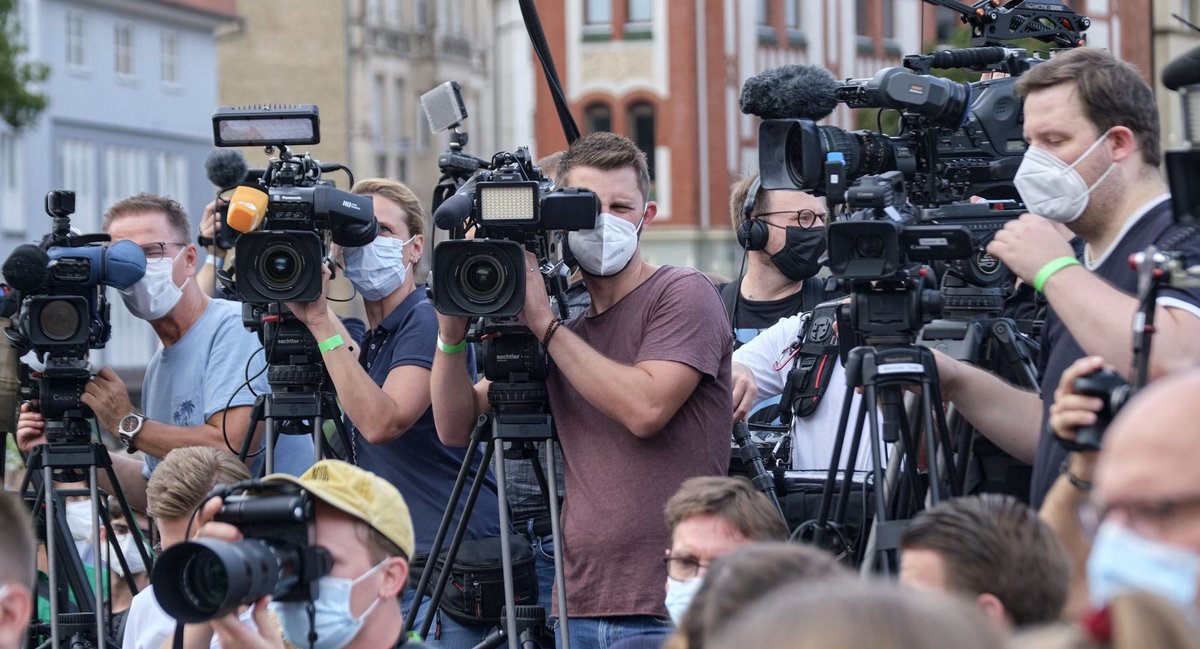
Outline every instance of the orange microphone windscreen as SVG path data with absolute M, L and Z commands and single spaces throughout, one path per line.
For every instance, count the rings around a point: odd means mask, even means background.
M 268 202 L 268 194 L 259 189 L 246 185 L 240 185 L 234 191 L 230 198 L 226 221 L 231 228 L 242 233 L 254 231 L 259 228 L 266 214 Z

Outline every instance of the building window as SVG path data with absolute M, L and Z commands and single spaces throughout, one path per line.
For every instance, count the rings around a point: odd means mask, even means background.
M 105 149 L 103 177 L 104 175 L 104 206 L 109 206 L 120 200 L 146 190 L 150 182 L 148 157 L 145 151 L 136 147 L 110 146 Z
M 396 173 L 395 179 L 401 182 L 407 183 L 407 160 L 405 155 L 403 154 L 397 156 Z
M 415 135 L 416 149 L 424 151 L 429 145 L 430 131 L 423 110 L 414 110 L 413 114 L 415 118 Z M 420 95 L 418 94 L 415 102 L 411 105 L 420 106 Z
M 83 232 L 96 232 L 99 228 L 97 201 L 97 177 L 95 147 L 90 141 L 68 138 L 62 140 L 59 144 L 61 165 L 60 182 L 55 186 L 74 191 L 76 195 L 76 212 L 72 219 L 73 223 Z
M 25 232 L 26 224 L 25 207 L 22 200 L 22 165 L 19 160 L 20 144 L 18 137 L 11 133 L 0 133 L 0 213 L 4 213 L 4 218 L 0 220 L 4 231 L 21 234 Z
M 114 29 L 114 71 L 120 77 L 130 78 L 134 76 L 134 40 L 133 25 L 129 23 L 118 23 Z
M 868 0 L 856 0 L 855 18 L 856 30 L 856 34 L 860 36 L 869 36 L 868 11 Z
M 418 31 L 428 28 L 428 0 L 415 0 L 414 6 L 415 10 L 414 17 L 414 23 Z
M 406 145 L 405 138 L 407 119 L 405 110 L 407 93 L 405 82 L 403 78 L 396 78 L 394 85 L 394 91 L 393 95 L 394 99 L 393 106 L 391 113 L 393 131 L 391 135 L 399 148 L 404 149 Z
M 585 109 L 585 129 L 587 133 L 612 130 L 612 117 L 611 110 L 607 105 L 601 104 L 594 104 Z
M 386 153 L 378 153 L 376 157 L 376 177 L 386 178 L 388 173 L 388 157 Z
M 375 76 L 372 87 L 370 112 L 371 118 L 370 129 L 370 133 L 373 138 L 378 140 L 384 136 L 384 121 L 386 97 L 386 84 L 385 77 L 380 74 Z
M 758 0 L 757 4 L 756 19 L 756 23 L 761 27 L 770 25 L 770 0 Z
M 611 0 L 585 0 L 586 13 L 584 22 L 588 25 L 610 25 L 612 21 L 612 11 Z
M 163 31 L 161 38 L 161 79 L 164 84 L 171 85 L 179 85 L 179 37 L 177 32 L 169 31 Z
M 381 19 L 381 11 L 380 0 L 366 0 L 365 12 L 365 21 L 367 25 L 372 26 L 379 24 Z
M 81 12 L 70 11 L 66 17 L 67 46 L 66 57 L 68 66 L 77 70 L 87 69 L 86 24 L 85 17 Z
M 881 0 L 882 4 L 882 13 L 881 17 L 882 23 L 882 36 L 886 39 L 892 39 L 895 35 L 895 0 Z
M 384 0 L 384 22 L 389 25 L 396 27 L 400 27 L 402 22 L 400 0 Z
M 188 204 L 188 195 L 187 188 L 189 179 L 186 156 L 178 153 L 162 153 L 158 155 L 157 166 L 158 194 L 170 197 L 184 205 Z
M 628 122 L 630 130 L 630 137 L 639 148 L 646 154 L 651 180 L 655 179 L 655 110 L 649 103 L 637 103 L 628 108 Z
M 627 7 L 627 22 L 637 24 L 648 24 L 652 22 L 652 4 L 651 0 L 628 0 Z
M 785 0 L 785 12 L 786 26 L 789 30 L 796 31 L 800 31 L 802 26 L 802 0 Z

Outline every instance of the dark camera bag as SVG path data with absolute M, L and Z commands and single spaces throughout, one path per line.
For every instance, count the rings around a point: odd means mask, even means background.
M 501 538 L 494 537 L 463 541 L 450 570 L 450 575 L 439 606 L 442 612 L 458 623 L 471 626 L 490 626 L 501 624 L 501 610 L 505 606 Z M 524 536 L 510 534 L 515 596 L 516 605 L 536 605 L 538 601 L 538 583 L 533 548 Z M 430 593 L 436 584 L 445 565 L 446 551 L 442 551 L 433 565 L 430 581 Z M 417 583 L 410 576 L 411 583 Z

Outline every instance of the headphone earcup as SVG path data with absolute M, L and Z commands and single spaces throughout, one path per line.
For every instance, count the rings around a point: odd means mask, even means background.
M 768 224 L 758 219 L 749 219 L 744 221 L 739 225 L 736 233 L 738 241 L 742 248 L 748 251 L 753 251 L 762 250 L 766 247 L 769 236 Z

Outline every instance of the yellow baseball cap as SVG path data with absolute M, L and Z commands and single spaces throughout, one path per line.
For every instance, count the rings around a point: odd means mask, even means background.
M 392 484 L 372 473 L 340 460 L 327 459 L 315 463 L 299 477 L 288 474 L 273 474 L 266 477 L 264 481 L 287 482 L 304 488 L 321 501 L 363 521 L 399 547 L 409 559 L 413 558 L 415 547 L 413 527 L 409 509 L 402 495 Z

